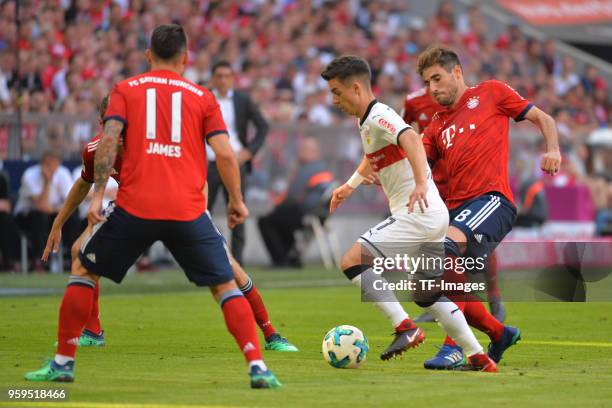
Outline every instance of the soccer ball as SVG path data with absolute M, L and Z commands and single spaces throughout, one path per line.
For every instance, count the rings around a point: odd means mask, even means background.
M 333 328 L 325 335 L 322 345 L 322 352 L 325 360 L 332 366 L 336 368 L 358 368 L 362 362 L 366 361 L 366 356 L 369 349 L 368 340 L 358 328 L 348 325 L 342 325 Z

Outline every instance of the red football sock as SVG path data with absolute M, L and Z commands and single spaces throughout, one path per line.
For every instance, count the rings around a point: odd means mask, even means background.
M 267 310 L 257 289 L 250 280 L 245 286 L 240 289 L 248 301 L 255 317 L 256 322 L 262 331 L 266 339 L 277 332 L 271 324 Z
M 487 334 L 491 340 L 495 342 L 500 340 L 503 334 L 504 325 L 497 320 L 494 316 L 490 314 L 481 301 L 477 300 L 466 302 L 466 306 L 464 312 L 464 314 L 469 325 Z
M 494 251 L 489 257 L 487 264 L 487 270 L 485 275 L 486 279 L 487 287 L 487 292 L 489 301 L 495 300 L 499 300 L 501 297 L 499 288 L 497 282 L 497 271 L 498 273 L 497 258 Z
M 95 283 L 88 279 L 72 275 L 69 280 L 69 283 L 65 291 L 59 313 L 58 340 L 57 354 L 71 357 L 75 356 L 79 337 L 91 313 L 93 302 Z
M 99 335 L 101 332 L 101 327 L 99 317 L 99 282 L 97 282 L 94 291 L 93 304 L 90 316 L 88 321 L 85 326 L 85 329 L 95 334 Z
M 237 295 L 228 298 L 222 302 L 221 305 L 225 320 L 228 329 L 235 339 L 248 362 L 262 359 L 261 351 L 258 339 L 256 326 L 253 313 L 249 304 L 243 295 Z

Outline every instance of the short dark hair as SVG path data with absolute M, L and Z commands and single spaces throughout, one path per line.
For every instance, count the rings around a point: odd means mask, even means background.
M 227 68 L 233 71 L 231 64 L 227 61 L 225 60 L 221 60 L 212 65 L 211 72 L 213 75 L 217 69 L 222 68 Z
M 419 55 L 417 63 L 418 71 L 419 75 L 422 76 L 425 69 L 437 65 L 439 65 L 448 72 L 451 72 L 453 68 L 457 65 L 461 66 L 459 58 L 456 52 L 446 47 L 438 45 L 433 45 L 429 47 Z
M 182 26 L 175 24 L 165 24 L 155 28 L 151 36 L 151 50 L 154 55 L 162 60 L 172 60 L 180 53 L 186 50 L 187 46 L 187 38 Z
M 348 78 L 356 76 L 360 77 L 367 78 L 367 83 L 369 84 L 371 80 L 371 71 L 368 63 L 363 59 L 359 57 L 351 55 L 347 55 L 345 56 L 337 57 L 331 62 L 330 62 L 321 74 L 322 78 L 327 81 L 336 78 L 343 82 Z
M 99 114 L 100 118 L 104 118 L 106 110 L 108 107 L 110 95 L 106 95 L 102 100 L 100 103 L 99 108 Z

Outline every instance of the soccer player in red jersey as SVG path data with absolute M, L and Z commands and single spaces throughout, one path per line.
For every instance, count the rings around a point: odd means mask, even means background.
M 469 88 L 465 83 L 460 62 L 456 53 L 444 47 L 432 46 L 420 55 L 418 61 L 418 70 L 433 98 L 445 108 L 435 114 L 431 123 L 424 131 L 423 140 L 430 163 L 441 159 L 445 162 L 448 179 L 446 203 L 449 210 L 451 220 L 445 243 L 446 256 L 457 257 L 466 256 L 485 260 L 511 229 L 516 216 L 516 209 L 508 178 L 509 147 L 508 142 L 509 118 L 519 121 L 527 119 L 538 127 L 546 141 L 546 151 L 542 157 L 541 169 L 552 176 L 560 169 L 561 159 L 555 122 L 550 116 L 527 101 L 508 85 L 495 80 L 486 81 Z M 494 361 L 499 362 L 504 351 L 520 339 L 520 329 L 503 325 L 487 312 L 481 302 L 463 302 L 466 316 L 470 315 L 470 324 L 486 332 L 491 339 L 489 355 Z M 454 361 L 458 360 L 456 355 L 448 358 Z
M 435 101 L 427 91 L 426 86 L 407 95 L 405 99 L 401 114 L 405 122 L 410 124 L 418 131 L 423 132 L 430 123 L 435 113 L 445 108 Z M 486 271 L 487 287 L 487 292 L 491 313 L 502 323 L 505 319 L 505 309 L 501 300 L 501 296 L 497 283 L 497 259 L 493 250 L 488 259 Z M 438 190 L 442 199 L 446 199 L 447 193 L 447 177 L 445 171 L 445 165 L 443 160 L 437 160 L 432 169 L 432 176 Z M 434 320 L 430 314 L 425 313 L 415 319 L 415 322 L 429 322 Z M 466 317 L 469 323 L 469 314 Z
M 61 231 L 65 222 L 84 200 L 88 194 L 94 181 L 94 160 L 101 134 L 97 134 L 83 149 L 82 156 L 82 169 L 81 176 L 74 184 L 65 202 L 54 221 L 43 255 L 41 259 L 46 262 L 51 252 L 58 252 L 61 236 Z M 230 261 L 232 265 L 232 269 L 236 282 L 252 308 L 256 321 L 266 340 L 265 349 L 279 351 L 298 351 L 298 349 L 276 331 L 270 320 L 268 312 L 256 287 L 249 276 L 235 259 L 230 255 Z M 90 317 L 83 330 L 78 342 L 78 346 L 101 346 L 105 344 L 104 333 L 101 327 L 99 316 L 99 283 L 95 285 L 93 303 Z M 121 162 L 121 155 L 118 153 L 111 175 L 118 183 L 120 182 Z M 83 240 L 87 235 L 87 230 L 75 242 L 72 247 L 72 259 L 76 260 Z M 103 120 L 108 103 L 108 97 L 105 97 L 100 106 L 100 123 Z
M 346 183 L 334 190 L 330 205 L 330 213 L 336 210 L 368 176 L 377 175 L 389 203 L 390 217 L 365 232 L 342 257 L 341 268 L 348 279 L 361 289 L 362 297 L 372 302 L 389 320 L 395 329 L 393 342 L 380 354 L 380 359 L 387 360 L 421 344 L 425 337 L 423 330 L 414 324 L 397 299 L 382 273 L 376 266 L 380 261 L 401 257 L 425 257 L 442 260 L 444 255 L 443 243 L 449 220 L 448 211 L 433 182 L 420 135 L 412 130 L 395 111 L 375 99 L 371 87 L 371 71 L 368 63 L 359 57 L 347 55 L 334 59 L 321 74 L 333 95 L 333 104 L 346 113 L 359 119 L 358 124 L 364 152 L 364 157 L 357 170 Z M 426 281 L 431 284 L 440 278 L 444 271 L 442 267 L 416 266 L 410 273 L 414 278 L 413 299 L 417 305 L 433 314 L 444 329 L 461 344 L 474 369 L 489 372 L 497 372 L 496 364 L 487 355 L 469 327 L 463 314 L 455 304 L 444 296 L 439 284 L 430 290 L 425 289 Z
M 190 280 L 198 286 L 208 286 L 222 309 L 226 324 L 248 362 L 252 388 L 279 388 L 281 384 L 263 362 L 253 313 L 248 302 L 234 281 L 227 248 L 221 235 L 206 212 L 205 196 L 202 192 L 206 183 L 206 141 L 216 154 L 219 173 L 229 193 L 228 223 L 230 227 L 242 222 L 249 215 L 241 194 L 239 172 L 219 107 L 213 95 L 206 89 L 185 80 L 182 76 L 187 59 L 187 38 L 181 25 L 160 25 L 153 31 L 147 57 L 152 69 L 148 72 L 119 82 L 113 89 L 104 121 L 104 129 L 96 152 L 94 164 L 94 194 L 88 213 L 91 233 L 84 241 L 72 268 L 72 273 L 60 308 L 57 355 L 40 370 L 26 374 L 26 379 L 36 381 L 74 381 L 74 357 L 79 336 L 91 313 L 95 285 L 101 275 L 118 283 L 122 281 L 128 269 L 152 242 L 161 240 L 173 255 Z M 123 138 L 121 181 L 115 205 L 102 212 L 102 196 L 116 159 L 121 134 Z

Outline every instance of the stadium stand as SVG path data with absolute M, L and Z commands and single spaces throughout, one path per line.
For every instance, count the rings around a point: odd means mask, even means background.
M 11 191 L 18 191 L 24 161 L 36 160 L 47 147 L 60 150 L 68 162 L 76 160 L 83 144 L 97 132 L 96 105 L 116 81 L 147 69 L 143 51 L 153 26 L 174 21 L 186 26 L 192 63 L 184 75 L 205 85 L 209 77 L 208 67 L 220 59 L 228 60 L 235 67 L 237 87 L 247 90 L 272 125 L 267 148 L 257 157 L 247 196 L 256 213 L 264 213 L 272 195 L 295 162 L 297 141 L 307 133 L 335 139 L 323 147 L 323 154 L 339 179 L 351 173 L 360 156 L 360 146 L 353 143 L 352 121 L 331 106 L 325 83 L 319 75 L 323 66 L 338 54 L 354 53 L 366 57 L 372 66 L 375 92 L 380 100 L 399 109 L 405 94 L 423 87 L 415 69 L 417 55 L 432 42 L 446 43 L 458 51 L 470 84 L 494 77 L 507 83 L 556 118 L 564 151 L 563 171 L 553 179 L 540 173 L 536 166 L 539 138 L 528 124 L 512 125 L 512 180 L 516 193 L 524 179 L 542 180 L 548 199 L 550 221 L 578 223 L 577 230 L 583 231 L 581 223 L 599 221 L 597 232 L 611 231 L 612 181 L 612 109 L 609 81 L 599 68 L 558 52 L 560 46 L 553 39 L 530 36 L 516 20 L 503 27 L 493 27 L 478 5 L 466 7 L 450 1 L 428 2 L 428 16 L 415 9 L 415 2 L 295 0 L 278 1 L 80 0 L 19 1 L 19 26 L 16 21 L 16 1 L 0 2 L 0 157 L 12 180 Z M 346 207 L 347 212 L 382 209 L 382 197 L 371 189 L 359 194 L 369 202 L 367 209 L 357 202 Z

